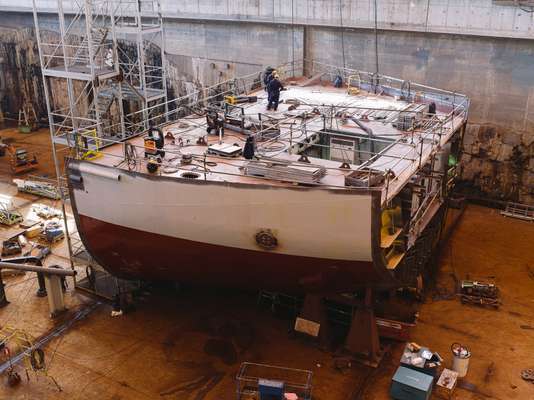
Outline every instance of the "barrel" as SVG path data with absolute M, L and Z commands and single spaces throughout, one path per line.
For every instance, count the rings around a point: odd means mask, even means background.
M 465 377 L 467 375 L 470 357 L 471 357 L 471 353 L 467 346 L 462 345 L 458 343 L 453 343 L 451 346 L 451 350 L 453 354 L 453 360 L 452 369 L 458 373 L 458 377 L 461 378 Z

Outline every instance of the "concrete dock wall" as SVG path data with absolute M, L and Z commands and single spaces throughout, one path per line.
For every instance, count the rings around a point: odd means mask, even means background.
M 502 5 L 493 0 L 376 0 L 377 8 L 376 19 L 379 29 L 464 34 L 495 37 L 534 38 L 534 22 L 529 7 L 521 7 Z M 337 27 L 343 25 L 350 28 L 373 28 L 375 24 L 375 0 L 180 0 L 160 0 L 163 16 L 170 19 L 239 22 L 257 22 L 271 24 L 297 24 L 309 26 L 330 26 Z M 32 0 L 0 0 L 0 10 L 29 12 L 32 8 Z M 53 13 L 57 12 L 57 0 L 37 0 L 40 10 Z M 63 7 L 66 11 L 74 9 L 70 0 L 63 0 Z
M 469 129 L 465 139 L 464 176 L 472 188 L 483 195 L 534 203 L 534 40 L 534 15 L 517 7 L 496 5 L 490 0 L 377 0 L 378 50 L 379 72 L 412 81 L 467 94 L 472 100 Z M 170 80 L 177 94 L 184 94 L 194 86 L 208 85 L 233 76 L 254 72 L 267 65 L 276 65 L 293 59 L 314 59 L 336 65 L 343 65 L 343 58 L 348 67 L 371 71 L 375 70 L 374 0 L 191 0 L 178 2 L 163 0 L 162 7 L 165 20 L 166 48 L 170 65 Z M 27 0 L 18 1 L 0 0 L 0 25 L 19 28 L 32 25 L 33 21 L 29 13 L 31 2 Z M 55 4 L 53 0 L 41 2 L 52 12 Z

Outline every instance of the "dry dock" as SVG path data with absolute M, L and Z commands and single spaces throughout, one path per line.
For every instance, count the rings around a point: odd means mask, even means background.
M 100 303 L 83 319 L 73 324 L 65 333 L 50 341 L 45 347 L 49 375 L 54 377 L 62 389 L 60 393 L 47 377 L 31 375 L 28 383 L 24 375 L 21 385 L 15 388 L 0 384 L 0 399 L 230 399 L 235 397 L 235 376 L 242 361 L 250 361 L 313 370 L 313 398 L 322 400 L 353 399 L 389 399 L 389 387 L 403 347 L 403 343 L 395 343 L 378 370 L 356 364 L 342 371 L 336 369 L 333 355 L 289 333 L 291 321 L 257 306 L 255 293 L 189 288 L 181 291 L 161 289 L 144 294 L 133 312 L 112 319 L 110 305 Z M 495 210 L 470 204 L 442 253 L 437 288 L 420 306 L 417 325 L 412 331 L 411 339 L 438 352 L 445 358 L 445 367 L 451 364 L 450 344 L 457 341 L 469 345 L 473 354 L 466 381 L 470 390 L 457 388 L 453 399 L 534 399 L 534 385 L 521 380 L 520 371 L 534 365 L 531 355 L 534 347 L 534 313 L 532 309 L 534 281 L 533 223 L 504 218 Z M 28 331 L 37 338 L 51 332 L 82 309 L 93 306 L 94 301 L 74 291 L 71 283 L 66 294 L 67 314 L 56 320 L 49 320 L 46 298 L 36 298 L 37 282 L 34 274 L 5 278 L 7 296 L 11 303 L 0 310 L 0 325 L 13 325 Z M 499 310 L 463 305 L 453 295 L 455 278 L 494 279 L 501 289 L 503 304 Z M 34 196 L 17 194 L 15 187 L 2 184 L 0 193 L 11 197 L 26 213 L 34 202 L 54 204 L 52 200 L 38 199 Z M 65 244 L 57 244 L 46 262 L 67 265 Z M 38 144 L 41 137 L 48 140 L 48 135 L 44 132 L 27 137 Z M 1 239 L 11 236 L 10 229 L 0 228 Z

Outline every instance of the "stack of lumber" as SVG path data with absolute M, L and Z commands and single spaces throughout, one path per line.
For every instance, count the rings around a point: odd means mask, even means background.
M 56 186 L 48 183 L 28 180 L 14 179 L 13 181 L 17 186 L 19 192 L 25 192 L 36 195 L 53 199 L 59 199 L 60 195 L 58 190 Z
M 311 166 L 290 164 L 271 162 L 250 162 L 245 165 L 244 171 L 245 175 L 254 176 L 259 176 L 274 180 L 312 184 L 318 183 L 326 174 L 326 170 L 323 166 L 319 166 L 309 165 Z

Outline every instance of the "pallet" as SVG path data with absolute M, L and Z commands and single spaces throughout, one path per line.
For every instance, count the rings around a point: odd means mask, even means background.
M 470 304 L 484 306 L 488 306 L 492 307 L 497 308 L 502 304 L 500 299 L 496 298 L 480 296 L 476 296 L 463 294 L 459 294 L 460 300 L 463 304 Z

